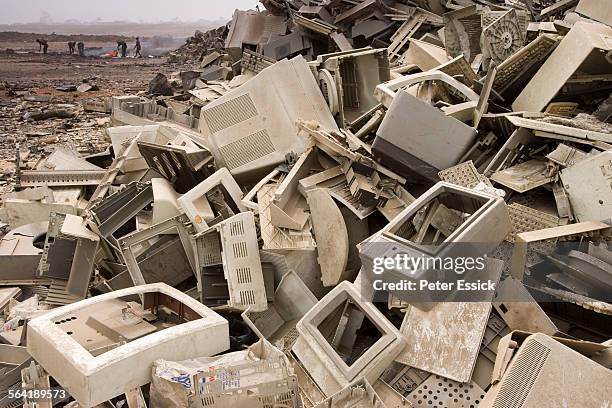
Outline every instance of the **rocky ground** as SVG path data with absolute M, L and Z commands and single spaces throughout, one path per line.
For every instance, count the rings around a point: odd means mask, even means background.
M 15 165 L 16 146 L 20 148 L 22 161 L 33 163 L 53 151 L 56 145 L 70 145 L 85 154 L 103 151 L 108 144 L 103 131 L 109 120 L 109 115 L 102 113 L 84 111 L 82 104 L 85 100 L 101 101 L 114 95 L 136 94 L 145 90 L 150 80 L 159 72 L 167 74 L 178 69 L 177 65 L 167 63 L 165 58 L 124 59 L 71 56 L 54 52 L 45 56 L 27 49 L 31 44 L 15 52 L 6 52 L 9 44 L 0 44 L 0 111 L 0 194 L 11 190 Z M 68 111 L 72 117 L 36 120 L 27 117 L 42 111 Z M 58 89 L 63 87 L 78 86 L 84 83 L 90 84 L 96 89 L 85 92 Z M 51 44 L 50 49 L 58 48 Z

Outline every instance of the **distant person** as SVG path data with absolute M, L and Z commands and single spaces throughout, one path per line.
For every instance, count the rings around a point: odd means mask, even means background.
M 141 49 L 142 49 L 139 37 L 136 37 L 136 43 L 134 48 L 135 50 L 135 57 L 139 57 L 142 58 Z
M 126 58 L 127 54 L 127 50 L 128 46 L 126 42 L 122 40 L 118 41 L 117 42 L 117 48 L 118 52 L 120 49 L 121 53 L 121 56 L 122 58 Z
M 48 49 L 48 43 L 46 40 L 42 39 L 36 39 L 37 43 L 39 43 L 39 53 L 42 49 L 43 54 L 45 54 L 46 56 Z
M 75 52 L 76 42 L 74 41 L 70 41 L 69 43 L 68 41 L 69 53 L 71 55 L 73 55 Z
M 83 42 L 81 41 L 80 40 L 77 44 L 78 52 L 80 57 L 85 57 L 85 46 Z

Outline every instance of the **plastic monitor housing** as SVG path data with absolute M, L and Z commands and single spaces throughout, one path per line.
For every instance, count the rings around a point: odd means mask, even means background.
M 211 356 L 229 349 L 229 333 L 228 322 L 219 315 L 187 295 L 165 284 L 157 283 L 115 291 L 52 310 L 29 321 L 28 326 L 28 351 L 37 362 L 84 407 L 89 408 L 150 382 L 153 362 L 161 357 L 177 361 L 203 356 Z M 77 339 L 79 325 L 84 331 L 90 322 L 86 319 L 72 319 L 73 315 L 86 308 L 95 308 L 140 295 L 145 299 L 142 308 L 146 311 L 161 305 L 170 309 L 184 321 L 174 326 L 155 331 L 94 356 Z M 76 325 L 75 331 L 66 332 L 62 327 L 67 324 Z
M 226 167 L 234 177 L 241 179 L 259 179 L 280 163 L 284 162 L 286 154 L 292 152 L 300 155 L 306 147 L 306 140 L 298 136 L 298 130 L 295 123 L 298 118 L 306 120 L 316 120 L 326 127 L 337 130 L 337 126 L 304 58 L 299 56 L 290 60 L 283 60 L 264 70 L 243 85 L 208 104 L 201 110 L 200 131 L 208 141 L 218 167 Z
M 359 291 L 349 281 L 343 281 L 318 302 L 296 325 L 299 336 L 292 350 L 316 383 L 328 397 L 335 394 L 360 377 L 364 377 L 371 382 L 375 381 L 406 345 L 399 332 L 372 303 L 362 301 Z M 374 325 L 381 335 L 371 346 L 352 362 L 348 364 L 337 350 L 344 345 L 354 344 L 358 330 L 366 318 Z M 332 331 L 330 340 L 330 333 L 323 335 L 321 328 L 326 325 Z M 337 325 L 330 323 L 330 317 L 333 321 L 341 311 L 340 320 Z
M 480 255 L 488 253 L 497 247 L 511 231 L 509 214 L 505 203 L 502 198 L 446 182 L 439 182 L 422 195 L 399 214 L 383 229 L 360 244 L 360 255 L 365 268 L 373 269 L 373 259 L 377 257 L 388 257 L 393 258 L 400 254 L 409 254 L 418 257 L 423 254 L 442 258 L 454 256 L 462 256 L 461 252 L 466 250 L 465 244 L 475 244 Z M 459 223 L 451 218 L 447 220 L 454 229 L 449 229 L 450 234 L 440 242 L 432 243 L 423 242 L 417 243 L 410 240 L 419 232 L 413 223 L 417 215 L 432 208 L 434 202 L 438 202 L 438 212 L 441 206 L 470 215 Z M 398 270 L 394 271 L 404 278 L 417 279 L 427 271 L 423 270 L 410 274 Z

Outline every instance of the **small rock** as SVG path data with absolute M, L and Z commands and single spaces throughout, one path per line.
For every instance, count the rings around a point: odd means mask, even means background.
M 153 95 L 169 96 L 173 96 L 174 92 L 166 76 L 162 73 L 158 73 L 150 82 L 148 92 Z

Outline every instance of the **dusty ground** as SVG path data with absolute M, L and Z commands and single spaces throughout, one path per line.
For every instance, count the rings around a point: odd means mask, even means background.
M 5 52 L 8 50 L 8 52 L 13 51 L 17 53 L 21 53 L 25 52 L 32 53 L 39 53 L 39 45 L 36 43 L 35 38 L 26 40 L 14 39 L 0 40 L 0 51 Z M 86 54 L 98 54 L 110 48 L 117 49 L 116 40 L 105 40 L 84 41 Z M 67 41 L 49 41 L 48 54 L 64 54 L 69 57 L 69 51 Z M 134 41 L 128 39 L 126 41 L 128 45 L 134 47 Z M 79 41 L 79 37 L 75 36 L 72 41 Z M 39 37 L 44 39 L 44 34 Z
M 104 129 L 108 124 L 108 115 L 102 113 L 84 112 L 81 103 L 87 99 L 100 100 L 114 95 L 133 94 L 146 90 L 149 81 L 157 72 L 168 74 L 181 68 L 166 63 L 164 58 L 122 59 L 82 58 L 61 54 L 42 55 L 37 53 L 7 53 L 2 51 L 7 48 L 0 44 L 0 109 L 0 194 L 11 189 L 15 166 L 14 161 L 17 144 L 20 149 L 22 160 L 31 164 L 52 152 L 57 145 L 71 146 L 83 154 L 94 153 L 104 150 L 108 144 L 104 137 Z M 28 121 L 23 118 L 28 112 L 62 109 L 76 113 L 75 118 Z M 86 81 L 97 86 L 100 90 L 87 92 L 63 92 L 55 89 L 60 86 L 81 84 Z M 48 96 L 44 102 L 27 101 L 34 96 Z

